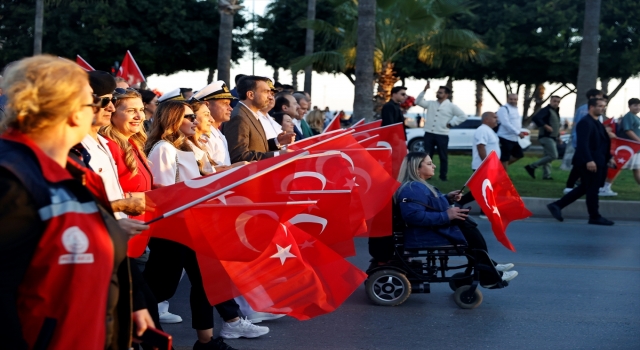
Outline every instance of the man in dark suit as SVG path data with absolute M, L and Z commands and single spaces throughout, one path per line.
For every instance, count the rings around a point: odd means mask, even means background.
M 282 115 L 288 115 L 293 120 L 298 117 L 298 105 L 296 99 L 292 96 L 294 95 L 286 94 L 276 98 L 275 104 L 272 115 L 277 121 L 282 119 Z M 299 128 L 294 124 L 294 132 L 296 136 L 296 140 L 300 140 L 304 138 L 303 134 Z
M 260 123 L 258 114 L 260 110 L 268 106 L 273 99 L 273 95 L 268 84 L 268 78 L 256 76 L 247 76 L 240 79 L 236 87 L 240 100 L 232 112 L 230 121 L 225 124 L 223 131 L 228 143 L 228 147 L 232 163 L 243 161 L 255 161 L 273 157 L 277 152 L 286 153 L 286 149 L 280 149 L 285 145 L 292 142 L 295 134 L 283 132 L 273 139 L 267 139 L 264 129 Z
M 599 215 L 598 207 L 598 198 L 599 188 L 603 186 L 606 177 L 608 164 L 611 164 L 610 139 L 604 126 L 599 122 L 598 117 L 603 114 L 606 104 L 602 98 L 589 99 L 588 108 L 588 115 L 582 118 L 577 125 L 577 143 L 575 153 L 572 161 L 573 167 L 579 171 L 581 180 L 580 185 L 555 202 L 551 203 L 547 206 L 552 215 L 559 221 L 564 221 L 560 210 L 586 194 L 586 200 L 589 216 L 589 224 L 604 225 L 611 225 L 615 223 Z
M 385 126 L 394 124 L 399 123 L 404 123 L 404 115 L 400 107 L 401 104 L 404 103 L 407 97 L 406 91 L 406 87 L 402 86 L 397 86 L 392 88 L 391 93 L 391 97 L 389 101 L 384 105 L 381 111 L 381 117 L 382 121 L 381 126 Z M 406 124 L 405 127 L 406 130 Z

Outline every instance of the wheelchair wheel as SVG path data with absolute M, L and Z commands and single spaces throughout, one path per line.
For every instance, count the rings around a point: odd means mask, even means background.
M 450 289 L 454 292 L 460 287 L 462 286 L 471 284 L 472 280 L 471 276 L 465 274 L 465 273 L 460 272 L 452 275 L 449 281 L 449 285 Z
M 468 285 L 465 286 L 462 286 L 457 289 L 454 294 L 454 300 L 457 305 L 461 308 L 466 309 L 471 309 L 475 308 L 481 304 L 483 300 L 482 292 L 478 289 L 475 290 L 473 294 L 469 295 L 468 291 L 471 287 Z
M 369 299 L 375 304 L 383 306 L 394 306 L 399 305 L 406 301 L 411 293 L 411 284 L 404 274 L 395 270 L 382 270 L 374 273 L 368 279 L 365 288 Z

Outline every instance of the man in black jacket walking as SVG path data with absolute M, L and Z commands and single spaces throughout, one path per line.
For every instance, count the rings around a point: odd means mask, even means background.
M 558 158 L 557 146 L 557 141 L 560 129 L 559 104 L 561 99 L 559 96 L 551 96 L 549 104 L 533 116 L 533 121 L 539 128 L 539 134 L 538 139 L 543 148 L 543 157 L 535 162 L 525 166 L 525 169 L 531 177 L 535 179 L 535 169 L 542 166 L 543 168 L 543 180 L 552 180 L 551 173 L 551 162 Z
M 579 171 L 581 180 L 580 185 L 557 201 L 549 204 L 548 209 L 557 220 L 562 221 L 561 209 L 569 205 L 586 194 L 586 202 L 589 215 L 589 224 L 604 225 L 611 225 L 615 223 L 599 215 L 598 207 L 598 196 L 599 188 L 603 185 L 607 172 L 607 165 L 611 164 L 610 139 L 604 126 L 599 122 L 598 117 L 603 114 L 606 104 L 602 98 L 588 100 L 588 116 L 582 119 L 577 125 L 577 143 L 575 152 L 572 162 L 573 166 Z

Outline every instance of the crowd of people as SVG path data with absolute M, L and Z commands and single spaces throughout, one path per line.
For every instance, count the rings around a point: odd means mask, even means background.
M 151 91 L 132 88 L 123 80 L 101 71 L 86 72 L 73 62 L 44 55 L 19 60 L 5 69 L 2 133 L 0 140 L 1 223 L 6 227 L 0 246 L 0 275 L 3 281 L 0 331 L 4 346 L 14 349 L 32 348 L 45 341 L 51 349 L 74 348 L 79 344 L 88 349 L 129 349 L 134 339 L 150 328 L 162 329 L 161 324 L 181 322 L 182 316 L 169 312 L 169 302 L 185 272 L 191 285 L 190 310 L 196 338 L 194 349 L 234 349 L 222 339 L 253 338 L 269 333 L 269 328 L 255 324 L 285 316 L 254 311 L 242 296 L 211 306 L 206 296 L 195 252 L 182 244 L 152 237 L 143 255 L 132 259 L 126 256 L 128 239 L 149 228 L 142 220 L 146 208 L 145 192 L 289 152 L 286 145 L 322 132 L 329 120 L 341 115 L 313 108 L 310 112 L 311 95 L 259 76 L 238 76 L 233 91 L 223 81 L 216 81 L 197 91 L 181 87 L 160 96 Z M 224 321 L 219 337 L 213 338 L 214 306 Z

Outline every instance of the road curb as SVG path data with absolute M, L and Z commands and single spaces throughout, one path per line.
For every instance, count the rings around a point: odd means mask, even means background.
M 613 220 L 623 220 L 640 221 L 640 201 L 603 200 L 599 200 L 599 208 L 600 214 L 604 217 Z M 551 217 L 546 205 L 560 198 L 550 198 L 522 197 L 523 201 L 527 209 L 531 211 L 534 217 Z M 588 214 L 585 199 L 580 199 L 562 210 L 562 214 L 564 218 L 582 219 L 588 219 Z M 480 209 L 475 201 L 469 204 L 472 208 L 472 212 L 476 212 Z

